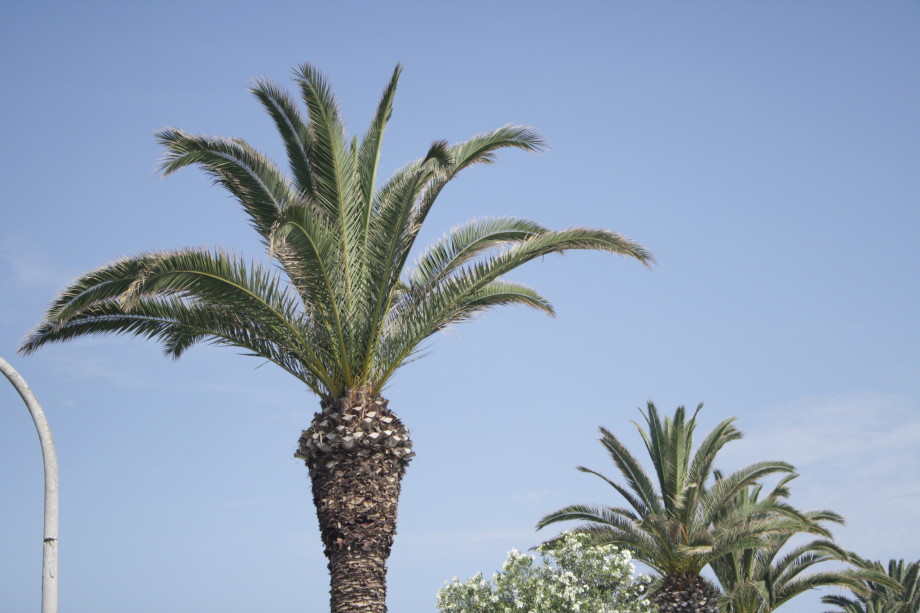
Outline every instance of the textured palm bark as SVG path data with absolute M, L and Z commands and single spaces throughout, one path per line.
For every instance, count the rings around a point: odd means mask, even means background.
M 330 598 L 332 613 L 385 613 L 387 561 L 396 531 L 397 508 L 401 479 L 412 453 L 407 430 L 387 407 L 384 399 L 345 398 L 324 403 L 322 412 L 317 414 L 310 429 L 303 433 L 297 455 L 305 460 L 310 472 L 314 499 L 331 580 Z
M 713 584 L 702 577 L 693 575 L 683 576 L 667 576 L 653 601 L 661 613 L 720 613 L 718 604 L 720 592 Z

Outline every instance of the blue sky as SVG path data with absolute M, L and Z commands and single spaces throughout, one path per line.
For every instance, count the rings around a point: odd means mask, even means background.
M 0 353 L 28 379 L 47 413 L 58 445 L 62 481 L 61 612 L 322 611 L 327 605 L 327 580 L 305 467 L 291 456 L 318 403 L 286 374 L 225 349 L 198 348 L 174 363 L 138 339 L 86 338 L 20 358 L 15 349 L 57 291 L 75 276 L 124 255 L 187 246 L 224 245 L 260 258 L 258 241 L 233 201 L 192 168 L 163 181 L 154 170 L 160 151 L 150 134 L 163 126 L 245 139 L 278 160 L 284 150 L 247 86 L 258 76 L 288 84 L 292 66 L 311 61 L 331 78 L 352 133 L 363 131 L 395 63 L 405 66 L 384 150 L 383 170 L 391 172 L 441 138 L 456 141 L 509 122 L 532 125 L 550 141 L 550 151 L 535 155 L 510 152 L 497 165 L 471 170 L 442 195 L 423 243 L 466 219 L 490 215 L 523 216 L 557 228 L 579 225 L 612 228 L 649 246 L 660 263 L 651 271 L 607 255 L 579 253 L 532 263 L 512 277 L 535 286 L 555 303 L 557 319 L 518 309 L 496 312 L 433 341 L 431 355 L 401 371 L 385 394 L 411 430 L 418 454 L 404 478 L 398 534 L 390 566 L 390 611 L 434 613 L 434 593 L 445 580 L 499 568 L 508 549 L 534 546 L 536 519 L 570 502 L 620 504 L 608 486 L 574 470 L 577 464 L 615 473 L 596 440 L 599 424 L 638 447 L 632 421 L 649 398 L 663 411 L 704 402 L 701 431 L 733 415 L 747 437 L 727 448 L 720 467 L 727 471 L 761 459 L 785 459 L 799 468 L 791 502 L 804 509 L 831 508 L 847 517 L 837 542 L 873 559 L 920 558 L 915 518 L 920 514 L 920 250 L 916 246 L 920 217 L 920 6 L 910 2 L 634 3 L 465 2 L 7 3 L 0 5 L 0 110 L 5 118 L 0 160 Z M 33 427 L 13 388 L 0 390 L 0 609 L 12 612 L 34 610 L 40 598 L 41 464 Z M 818 610 L 817 594 L 781 609 L 792 613 Z

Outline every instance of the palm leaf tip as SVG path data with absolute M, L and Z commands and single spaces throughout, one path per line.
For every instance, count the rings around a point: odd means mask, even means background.
M 41 338 L 40 333 L 40 327 L 38 326 L 29 331 L 25 337 L 21 341 L 17 351 L 20 355 L 27 356 L 35 352 L 44 342 Z
M 440 167 L 445 168 L 449 167 L 453 162 L 453 158 L 450 150 L 449 143 L 445 140 L 437 140 L 432 143 L 426 155 L 423 159 L 423 164 L 432 161 L 436 162 Z
M 645 247 L 639 243 L 615 232 L 604 230 L 597 230 L 581 228 L 575 228 L 576 231 L 582 230 L 586 233 L 593 234 L 597 244 L 592 247 L 588 247 L 636 259 L 646 267 L 650 269 L 656 262 L 653 254 Z
M 496 139 L 504 144 L 502 146 L 514 147 L 526 151 L 535 153 L 548 150 L 549 146 L 545 138 L 535 129 L 530 126 L 507 124 L 490 134 L 500 137 Z

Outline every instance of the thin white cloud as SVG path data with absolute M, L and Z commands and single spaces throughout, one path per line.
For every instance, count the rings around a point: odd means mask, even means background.
M 528 490 L 521 493 L 516 493 L 511 496 L 511 500 L 515 502 L 530 502 L 543 500 L 549 497 L 553 493 L 549 490 Z
M 727 447 L 720 463 L 728 469 L 764 459 L 784 460 L 795 465 L 801 477 L 793 482 L 791 503 L 802 509 L 828 508 L 841 513 L 847 521 L 846 527 L 835 530 L 839 543 L 866 556 L 879 559 L 916 556 L 916 538 L 912 536 L 916 518 L 920 513 L 920 401 L 899 395 L 864 392 L 851 395 L 799 400 L 755 418 L 748 417 L 737 424 L 746 434 L 744 439 Z
M 122 369 L 114 367 L 110 356 L 96 357 L 87 352 L 81 352 L 79 356 L 75 357 L 68 355 L 56 355 L 44 358 L 54 365 L 57 370 L 70 379 L 100 381 L 119 389 L 148 389 L 156 387 L 157 383 L 144 376 L 127 373 Z M 88 341 L 84 344 L 92 343 Z
M 53 260 L 49 254 L 30 244 L 24 238 L 7 236 L 0 238 L 0 264 L 12 275 L 14 282 L 26 287 L 58 289 L 74 276 Z
M 746 434 L 744 441 L 734 445 L 734 451 L 756 449 L 772 458 L 790 461 L 801 469 L 833 463 L 844 463 L 861 472 L 879 472 L 891 467 L 900 453 L 918 453 L 916 441 L 920 440 L 920 407 L 901 396 L 865 392 L 848 396 L 799 400 L 773 410 L 755 420 L 749 418 L 737 424 Z

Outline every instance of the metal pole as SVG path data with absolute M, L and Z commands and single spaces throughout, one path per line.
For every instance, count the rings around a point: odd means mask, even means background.
M 43 411 L 27 383 L 9 363 L 0 356 L 0 370 L 14 386 L 27 406 L 34 422 L 40 440 L 44 465 L 45 488 L 44 507 L 43 571 L 42 578 L 42 613 L 57 613 L 57 588 L 58 498 L 58 471 L 56 455 L 50 429 Z

